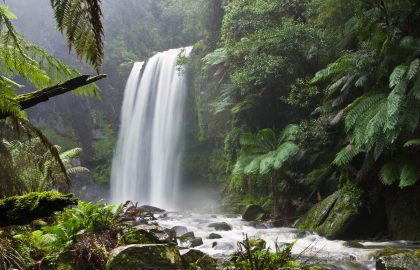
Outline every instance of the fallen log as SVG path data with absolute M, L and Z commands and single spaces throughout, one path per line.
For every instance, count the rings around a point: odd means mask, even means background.
M 34 192 L 21 196 L 14 196 L 5 198 L 0 200 L 0 227 L 16 225 L 23 225 L 28 224 L 37 219 L 51 216 L 55 211 L 60 211 L 69 206 L 76 205 L 78 201 L 74 194 L 64 195 L 58 192 L 52 191 L 48 192 Z
M 25 94 L 18 95 L 14 100 L 18 103 L 19 107 L 23 110 L 34 106 L 42 102 L 48 101 L 52 97 L 60 95 L 95 82 L 108 76 L 103 74 L 102 74 L 96 76 L 84 75 L 71 79 L 61 84 L 38 90 Z M 3 111 L 0 115 L 0 120 L 10 115 Z

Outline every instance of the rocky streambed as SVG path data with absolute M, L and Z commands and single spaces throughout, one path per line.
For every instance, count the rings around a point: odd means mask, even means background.
M 413 260 L 405 269 L 418 269 L 413 267 L 419 266 L 419 258 L 420 243 L 416 242 L 400 241 L 378 242 L 329 240 L 317 234 L 307 231 L 287 227 L 275 228 L 266 223 L 258 221 L 246 221 L 239 215 L 227 215 L 205 214 L 186 212 L 164 212 L 152 208 L 142 210 L 150 210 L 152 213 L 149 220 L 145 222 L 144 218 L 137 220 L 138 224 L 136 228 L 145 235 L 165 245 L 155 247 L 144 245 L 136 245 L 120 247 L 112 253 L 110 262 L 108 263 L 109 269 L 127 269 L 127 257 L 138 258 L 151 258 L 155 261 L 167 261 L 176 264 L 186 260 L 202 263 L 201 269 L 216 269 L 220 262 L 229 258 L 238 248 L 237 243 L 243 240 L 246 236 L 250 239 L 263 239 L 269 248 L 274 251 L 276 247 L 294 243 L 292 253 L 299 256 L 299 260 L 318 265 L 325 269 L 347 270 L 394 269 L 385 267 L 386 263 L 395 263 L 395 259 L 383 256 L 395 253 L 408 252 Z M 179 256 L 174 248 L 177 245 L 180 251 Z M 406 262 L 408 258 L 394 258 Z M 115 267 L 120 264 L 122 268 Z

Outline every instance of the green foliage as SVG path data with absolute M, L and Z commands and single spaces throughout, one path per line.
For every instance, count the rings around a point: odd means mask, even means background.
M 282 168 L 285 162 L 295 155 L 298 151 L 299 147 L 293 142 L 296 138 L 298 127 L 294 125 L 287 125 L 284 129 L 281 135 L 277 138 L 273 130 L 269 129 L 262 129 L 255 135 L 251 133 L 245 133 L 241 138 L 240 145 L 241 143 L 241 150 L 233 170 L 233 174 L 261 174 L 263 175 Z
M 28 235 L 22 234 L 15 236 L 15 238 L 27 241 L 37 250 L 43 254 L 48 256 L 55 257 L 71 247 L 77 235 L 79 235 L 84 232 L 98 232 L 102 230 L 113 228 L 117 226 L 116 221 L 119 211 L 121 211 L 121 206 L 116 209 L 117 213 L 113 213 L 115 206 L 104 206 L 97 204 L 79 202 L 78 206 L 59 213 L 54 217 L 56 224 L 51 226 L 45 226 L 38 230 L 32 232 Z
M 10 164 L 10 169 L 13 173 L 15 179 L 8 184 L 2 186 L 1 191 L 2 196 L 7 195 L 20 195 L 25 193 L 48 190 L 52 188 L 59 188 L 66 185 L 67 175 L 71 175 L 77 173 L 88 173 L 89 170 L 80 166 L 73 166 L 72 159 L 77 158 L 82 150 L 81 148 L 76 148 L 61 152 L 60 147 L 54 146 L 55 155 L 50 150 L 46 150 L 44 144 L 39 137 L 24 141 L 4 141 L 1 143 L 5 145 L 9 159 L 5 158 Z M 60 163 L 56 162 L 59 158 Z M 64 167 L 65 173 L 62 172 Z
M 66 33 L 67 42 L 70 49 L 74 46 L 76 52 L 80 58 L 85 58 L 99 73 L 99 69 L 102 63 L 104 51 L 103 46 L 103 40 L 104 32 L 101 19 L 102 15 L 100 0 L 87 0 L 77 1 L 55 0 L 51 0 L 51 4 L 54 10 L 58 28 L 62 32 Z

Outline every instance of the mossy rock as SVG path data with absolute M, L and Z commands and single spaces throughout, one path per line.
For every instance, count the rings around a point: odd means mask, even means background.
M 340 190 L 334 193 L 319 203 L 314 206 L 300 219 L 296 223 L 295 227 L 302 229 L 314 231 L 331 239 L 345 238 L 347 233 L 354 222 L 361 215 L 365 202 L 363 198 L 363 192 L 358 188 L 350 184 L 348 184 Z
M 35 192 L 20 196 L 13 196 L 0 200 L 0 216 L 2 217 L 0 220 L 0 226 L 23 225 L 28 224 L 37 219 L 47 217 L 53 214 L 57 211 L 60 211 L 69 206 L 76 205 L 78 200 L 72 195 L 74 194 L 64 195 L 58 192 L 51 191 L 49 192 Z
M 179 248 L 161 244 L 148 244 L 144 245 L 131 245 L 119 247 L 113 250 L 107 263 L 106 269 L 111 270 L 153 270 L 157 269 L 164 270 L 170 270 L 183 269 L 182 260 L 178 249 Z
M 384 256 L 379 258 L 376 263 L 376 269 L 379 270 L 409 270 L 420 269 L 420 252 L 416 251 L 414 252 L 406 253 L 402 253 L 389 256 Z
M 182 255 L 182 258 L 184 262 L 185 269 L 192 270 L 198 269 L 203 270 L 215 270 L 217 267 L 217 262 L 216 260 L 205 253 L 198 250 L 192 249 Z

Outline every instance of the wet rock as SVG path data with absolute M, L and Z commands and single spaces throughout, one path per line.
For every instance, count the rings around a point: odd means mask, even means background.
M 261 206 L 253 204 L 254 205 L 248 205 L 245 211 L 242 216 L 243 219 L 247 221 L 259 220 L 267 218 L 268 216 L 265 211 Z
M 177 237 L 187 233 L 188 231 L 187 227 L 183 226 L 175 226 L 171 229 L 175 231 Z
M 182 255 L 182 260 L 183 258 L 185 268 L 193 270 L 197 269 L 206 270 L 212 270 L 216 269 L 217 265 L 217 261 L 216 260 L 205 253 L 198 250 L 192 249 Z
M 141 224 L 143 225 L 138 225 L 134 228 L 137 232 L 138 233 L 143 234 L 149 238 L 150 242 L 148 243 L 165 243 L 172 244 L 176 243 L 176 238 L 175 236 L 176 234 L 174 230 L 161 227 L 156 224 Z
M 179 238 L 181 242 L 185 242 L 192 241 L 195 237 L 194 232 L 188 232 L 184 234 L 179 237 Z
M 362 191 L 359 188 L 349 185 L 334 193 L 322 201 L 311 208 L 302 218 L 298 220 L 295 226 L 300 229 L 311 230 L 325 236 L 330 239 L 345 238 L 351 229 L 351 227 L 362 213 L 365 203 L 363 199 Z
M 194 238 L 191 242 L 190 240 L 190 247 L 197 247 L 203 245 L 203 241 L 201 237 L 196 237 L 198 238 Z
M 208 239 L 218 239 L 222 238 L 222 236 L 216 233 L 210 233 L 208 237 Z
M 119 247 L 113 250 L 107 263 L 106 268 L 108 270 L 151 270 L 158 269 L 162 270 L 183 269 L 182 260 L 178 248 L 159 244 L 151 244 L 147 245 L 131 245 Z
M 379 258 L 376 263 L 376 269 L 379 270 L 407 270 L 420 269 L 420 251 L 414 251 L 416 252 L 406 253 L 402 253 L 389 256 L 384 256 Z
M 220 231 L 227 231 L 232 230 L 232 226 L 225 222 L 215 222 L 217 223 L 212 223 L 207 226 L 210 227 L 215 228 L 215 230 Z
M 152 206 L 147 205 L 143 205 L 139 207 L 138 207 L 142 212 L 157 213 L 161 213 L 166 212 L 165 210 Z

